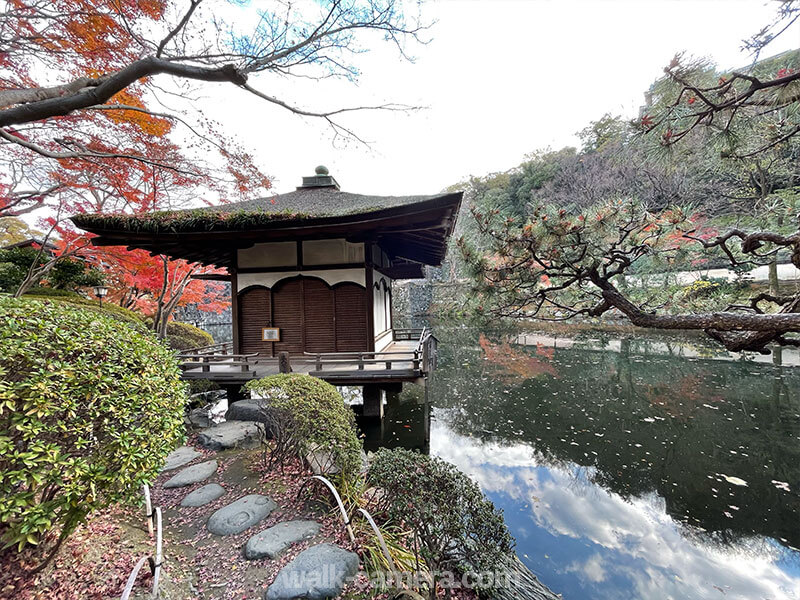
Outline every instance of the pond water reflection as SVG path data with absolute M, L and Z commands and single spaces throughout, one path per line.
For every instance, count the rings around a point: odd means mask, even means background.
M 523 562 L 550 587 L 568 599 L 800 598 L 800 372 L 797 368 L 739 359 L 698 346 L 649 339 L 572 341 L 532 336 L 503 338 L 463 329 L 440 332 L 440 365 L 429 385 L 430 415 L 417 387 L 406 388 L 401 402 L 388 407 L 383 430 L 367 430 L 367 445 L 405 445 L 425 449 L 450 461 L 477 480 L 490 499 L 503 510 Z

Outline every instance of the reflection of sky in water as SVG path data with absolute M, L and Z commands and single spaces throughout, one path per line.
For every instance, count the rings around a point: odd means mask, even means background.
M 447 411 L 437 410 L 431 429 L 431 452 L 453 463 L 476 480 L 495 505 L 504 510 L 506 522 L 517 541 L 517 552 L 524 562 L 551 588 L 569 600 L 589 598 L 615 599 L 703 599 L 707 598 L 766 599 L 774 600 L 800 598 L 800 567 L 797 556 L 769 540 L 762 538 L 741 539 L 733 548 L 704 539 L 700 533 L 677 523 L 667 514 L 663 500 L 654 493 L 627 501 L 589 481 L 590 470 L 582 467 L 553 468 L 538 463 L 531 448 L 523 444 L 501 446 L 458 435 L 447 427 Z

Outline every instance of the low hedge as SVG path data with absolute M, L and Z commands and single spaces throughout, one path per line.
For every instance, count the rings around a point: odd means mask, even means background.
M 43 287 L 38 287 L 25 294 L 24 298 L 51 300 L 71 304 L 90 311 L 106 315 L 142 330 L 147 330 L 143 317 L 138 314 L 113 303 L 107 302 L 100 305 L 99 301 L 87 298 L 75 292 Z
M 167 326 L 167 332 L 166 339 L 169 346 L 175 350 L 187 350 L 207 346 L 214 344 L 214 339 L 209 333 L 191 324 L 177 321 L 170 321 Z
M 151 334 L 123 324 L 116 318 L 62 302 L 0 296 L 0 537 L 6 545 L 21 548 L 28 544 L 39 544 L 49 532 L 60 531 L 59 544 L 91 511 L 138 495 L 142 484 L 155 478 L 167 454 L 184 437 L 183 412 L 187 392 L 172 352 Z
M 251 392 L 265 399 L 268 408 L 288 417 L 275 420 L 283 427 L 292 427 L 290 437 L 299 443 L 298 451 L 303 455 L 316 451 L 330 452 L 332 460 L 340 469 L 339 477 L 345 486 L 355 481 L 361 467 L 361 443 L 358 437 L 354 414 L 334 386 L 318 378 L 303 374 L 279 374 L 248 382 L 245 387 Z

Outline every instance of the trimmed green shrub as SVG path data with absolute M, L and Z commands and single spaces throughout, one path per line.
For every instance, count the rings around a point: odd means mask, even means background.
M 24 298 L 53 300 L 78 306 L 86 310 L 102 314 L 133 326 L 142 331 L 147 329 L 141 316 L 134 312 L 109 302 L 104 302 L 101 307 L 99 301 L 84 297 L 75 292 L 42 287 L 38 287 L 25 294 Z
M 59 543 L 93 510 L 137 496 L 143 483 L 154 480 L 167 454 L 184 437 L 183 412 L 187 392 L 173 354 L 151 334 L 121 324 L 119 320 L 61 302 L 0 297 L 0 538 L 7 545 L 39 544 L 49 532 L 60 532 Z
M 419 553 L 434 573 L 448 571 L 476 573 L 503 570 L 512 554 L 514 543 L 504 522 L 502 514 L 483 494 L 477 484 L 451 464 L 441 459 L 398 448 L 390 450 L 381 448 L 375 455 L 368 471 L 368 483 L 378 490 L 372 504 L 374 514 L 385 516 L 391 523 L 413 528 L 420 542 Z
M 361 443 L 358 436 L 353 412 L 333 385 L 314 377 L 303 374 L 279 374 L 248 382 L 245 388 L 266 400 L 265 405 L 274 413 L 271 425 L 278 426 L 281 430 L 272 432 L 277 439 L 293 440 L 292 447 L 303 456 L 315 451 L 330 453 L 332 462 L 340 468 L 340 480 L 346 485 L 355 481 L 359 473 L 361 462 Z
M 187 323 L 176 321 L 170 321 L 167 326 L 167 332 L 166 339 L 169 346 L 175 350 L 187 350 L 207 346 L 214 344 L 214 339 L 209 333 L 197 327 Z

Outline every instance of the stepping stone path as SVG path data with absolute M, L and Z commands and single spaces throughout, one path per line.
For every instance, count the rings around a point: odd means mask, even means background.
M 293 544 L 316 535 L 321 530 L 321 525 L 315 521 L 305 520 L 295 520 L 280 523 L 261 532 L 256 534 L 248 540 L 244 552 L 246 558 L 252 560 L 266 557 L 273 560 Z
M 305 550 L 280 570 L 273 583 L 269 587 L 265 595 L 265 600 L 290 600 L 296 598 L 306 598 L 310 600 L 321 600 L 338 597 L 346 583 L 345 579 L 355 575 L 358 571 L 359 559 L 357 555 L 332 544 L 325 543 L 313 546 Z
M 277 508 L 277 504 L 268 497 L 258 494 L 249 494 L 230 504 L 219 509 L 211 515 L 206 525 L 209 532 L 213 534 L 222 536 L 229 535 L 235 535 L 257 524 L 267 517 L 271 512 Z
M 263 597 L 269 600 L 288 600 L 298 598 L 320 600 L 338 597 L 349 580 L 359 571 L 359 555 L 327 542 L 314 545 L 301 552 L 290 562 L 282 567 Z M 292 545 L 319 535 L 323 524 L 313 520 L 296 519 L 280 522 L 251 536 L 244 547 L 244 559 L 239 553 L 238 560 L 275 559 L 288 550 Z M 213 512 L 204 524 L 211 536 L 235 536 L 260 523 L 279 507 L 269 496 L 254 493 L 242 497 Z M 243 420 L 227 422 L 200 432 L 198 438 L 199 443 L 210 449 L 249 448 L 260 446 L 263 424 Z M 162 488 L 177 488 L 192 485 L 207 479 L 217 473 L 219 464 L 215 459 L 188 466 L 184 466 L 203 455 L 193 448 L 185 446 L 177 449 L 168 456 L 162 471 L 184 467 L 164 483 Z M 238 490 L 252 488 L 253 484 L 242 484 L 246 479 L 240 470 L 241 459 L 236 459 L 216 478 L 226 484 L 208 483 L 188 493 L 180 503 L 180 507 L 201 507 L 211 503 L 228 493 Z M 263 567 L 257 563 L 245 563 L 251 566 L 240 571 L 244 576 L 244 584 L 253 586 L 250 590 L 263 589 Z M 210 547 L 233 553 L 240 542 L 223 538 L 216 542 L 212 542 Z M 198 511 L 189 515 L 185 525 L 194 521 L 201 529 L 206 512 Z M 213 583 L 211 587 L 229 584 L 228 573 L 217 572 L 212 576 L 224 583 Z M 205 566 L 195 574 L 206 573 Z M 272 569 L 277 569 L 279 565 L 274 563 Z
M 218 464 L 216 460 L 211 460 L 205 462 L 190 466 L 183 469 L 170 479 L 164 483 L 163 488 L 174 488 L 187 486 L 204 480 L 214 474 L 218 468 Z
M 167 457 L 164 465 L 161 470 L 162 471 L 172 470 L 187 464 L 196 458 L 201 457 L 202 453 L 191 447 L 183 446 L 172 451 Z
M 203 486 L 190 493 L 181 501 L 180 505 L 184 507 L 198 507 L 209 503 L 219 498 L 225 494 L 225 489 L 220 485 L 216 483 L 212 483 Z
M 200 445 L 211 450 L 218 450 L 234 448 L 251 449 L 261 446 L 261 426 L 257 423 L 246 421 L 227 421 L 215 426 L 200 431 L 197 438 Z

